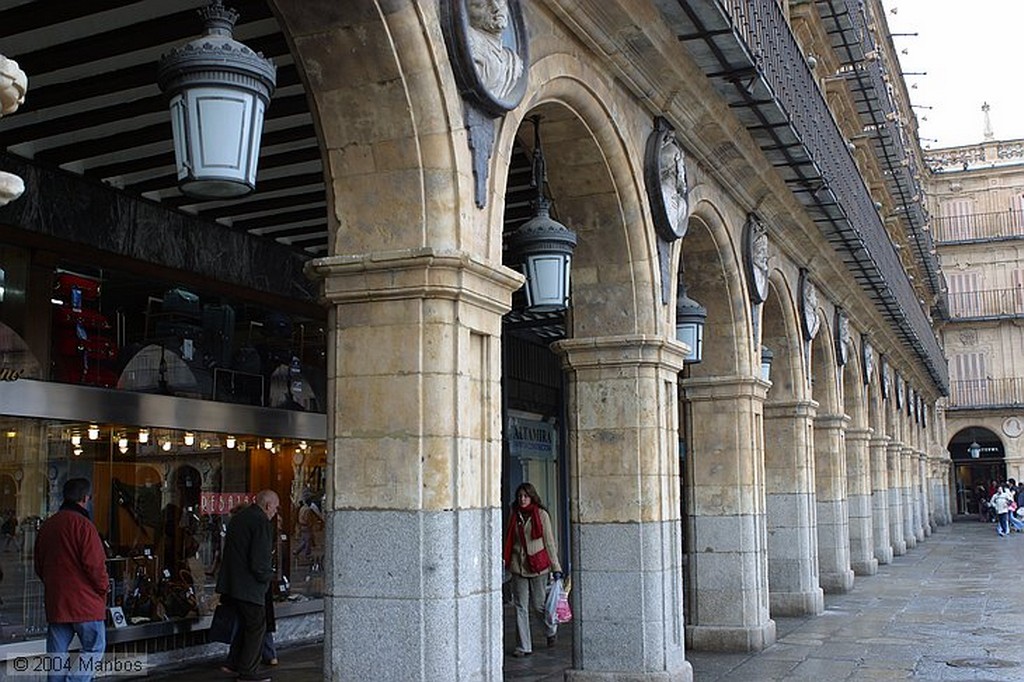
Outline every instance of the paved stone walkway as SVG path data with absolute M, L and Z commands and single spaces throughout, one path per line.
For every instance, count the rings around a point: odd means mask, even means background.
M 687 651 L 697 682 L 772 682 L 778 680 L 815 680 L 825 682 L 912 679 L 934 682 L 1024 681 L 1024 595 L 1019 594 L 1020 575 L 1024 568 L 1024 534 L 998 538 L 992 525 L 966 518 L 941 529 L 871 577 L 858 577 L 851 593 L 825 596 L 826 612 L 817 618 L 777 618 L 778 643 L 758 654 L 721 654 Z M 528 659 L 505 658 L 505 679 L 521 682 L 562 682 L 564 669 L 571 666 L 571 632 L 567 627 L 554 648 L 540 648 Z M 321 681 L 322 644 L 281 649 L 281 665 L 268 671 L 277 680 L 292 682 Z M 181 667 L 151 671 L 146 679 L 203 682 L 225 679 L 213 661 L 200 661 Z M 511 642 L 512 620 L 506 627 L 506 642 Z

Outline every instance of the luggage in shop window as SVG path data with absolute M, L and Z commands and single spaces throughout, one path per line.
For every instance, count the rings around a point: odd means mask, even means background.
M 117 355 L 117 346 L 113 339 L 101 336 L 92 336 L 82 339 L 77 335 L 63 334 L 56 339 L 56 349 L 58 354 L 68 356 L 86 354 L 89 359 L 96 360 L 113 360 Z
M 180 355 L 182 359 L 188 362 L 200 360 L 203 356 L 203 330 L 200 325 L 185 321 L 170 319 L 164 319 L 157 322 L 155 328 L 155 332 L 151 340 Z
M 264 317 L 263 324 L 263 332 L 265 336 L 280 339 L 291 339 L 292 335 L 292 323 L 289 317 L 283 313 L 277 312 L 270 312 Z
M 73 327 L 80 323 L 87 331 L 92 332 L 97 330 L 106 331 L 111 329 L 111 325 L 107 317 L 98 311 L 90 309 L 74 310 L 69 306 L 63 306 L 54 310 L 54 321 L 58 326 Z
M 203 305 L 203 330 L 206 338 L 208 354 L 216 365 L 222 367 L 228 367 L 231 363 L 235 325 L 235 311 L 231 306 L 214 304 Z
M 196 320 L 201 320 L 202 313 L 199 296 L 184 289 L 176 288 L 165 292 L 161 309 L 164 314 L 174 314 Z
M 256 348 L 249 346 L 239 348 L 234 354 L 232 362 L 232 369 L 241 372 L 252 374 L 262 374 L 262 361 L 259 353 Z
M 92 301 L 98 299 L 100 294 L 100 281 L 97 279 L 65 272 L 61 272 L 56 275 L 54 286 L 54 294 L 69 306 L 71 302 L 73 289 L 77 289 L 83 300 Z

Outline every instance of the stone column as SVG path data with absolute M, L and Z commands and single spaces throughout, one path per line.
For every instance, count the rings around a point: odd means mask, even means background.
M 847 429 L 845 436 L 847 464 L 847 499 L 849 519 L 850 565 L 856 575 L 873 575 L 877 572 L 878 561 L 874 554 L 872 515 L 872 483 L 871 478 L 869 444 L 873 431 L 869 429 Z
M 817 549 L 813 448 L 813 422 L 817 403 L 813 401 L 771 402 L 764 405 L 765 463 L 769 594 L 770 611 L 773 616 L 819 615 L 824 611 L 823 592 L 819 584 Z
M 850 566 L 848 511 L 846 493 L 846 453 L 844 432 L 849 420 L 845 415 L 825 415 L 816 417 L 814 421 L 814 448 L 818 551 L 821 588 L 827 593 L 840 593 L 848 591 L 853 586 L 854 574 Z
M 753 377 L 721 377 L 705 379 L 687 379 L 682 384 L 689 408 L 688 426 L 692 433 L 692 449 L 687 458 L 687 543 L 689 564 L 687 574 L 687 646 L 695 649 L 726 651 L 760 651 L 775 642 L 775 622 L 769 617 L 763 450 L 762 411 L 766 385 Z
M 874 555 L 880 565 L 891 563 L 893 556 L 893 549 L 890 538 L 888 469 L 886 455 L 889 438 L 884 436 L 870 438 L 869 447 L 871 461 L 872 511 L 872 530 Z
M 932 534 L 934 527 L 934 522 L 930 510 L 930 490 L 927 461 L 925 453 L 919 450 L 917 452 L 918 477 L 919 501 L 919 506 L 921 518 L 921 528 L 923 535 L 922 539 L 928 537 Z
M 902 492 L 902 474 L 901 457 L 903 448 L 902 443 L 891 439 L 886 447 L 888 482 L 889 535 L 894 556 L 900 556 L 906 553 L 907 545 L 904 535 Z
M 933 473 L 932 485 L 933 495 L 932 501 L 936 522 L 940 525 L 947 525 L 951 523 L 952 519 L 949 478 L 949 460 L 935 457 L 929 460 L 931 464 Z
M 439 680 L 502 681 L 503 649 L 501 486 L 501 398 L 500 393 L 502 317 L 523 278 L 507 268 L 482 263 L 461 252 L 445 252 L 425 248 L 363 255 L 326 257 L 310 262 L 310 273 L 321 276 L 332 329 L 328 373 L 332 388 L 328 410 L 329 461 L 324 666 L 327 680 L 393 680 L 397 682 Z
M 684 657 L 681 514 L 678 433 L 678 374 L 683 366 L 683 346 L 652 337 L 623 336 L 564 340 L 554 345 L 568 373 L 568 427 L 572 523 L 574 619 L 573 667 L 565 675 L 566 682 L 583 682 L 619 679 L 658 682 L 690 682 L 693 671 Z
M 916 470 L 916 459 L 911 448 L 905 445 L 901 449 L 900 457 L 901 477 L 901 497 L 902 503 L 904 539 L 909 550 L 915 547 L 918 541 L 917 533 L 919 512 L 915 492 L 914 482 Z

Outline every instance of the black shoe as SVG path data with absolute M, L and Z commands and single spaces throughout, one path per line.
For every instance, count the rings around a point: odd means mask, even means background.
M 532 651 L 525 651 L 517 647 L 513 652 L 513 656 L 518 657 L 526 657 L 532 655 Z
M 556 646 L 555 645 L 557 641 L 557 635 L 550 635 L 552 636 L 547 636 L 547 646 L 550 647 Z

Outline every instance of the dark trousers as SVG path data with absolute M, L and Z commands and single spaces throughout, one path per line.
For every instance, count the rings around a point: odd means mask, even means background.
M 231 644 L 227 660 L 233 662 L 241 678 L 256 677 L 260 661 L 261 649 L 263 642 L 266 626 L 266 614 L 264 604 L 256 604 L 235 600 L 233 601 L 238 617 L 238 632 Z

